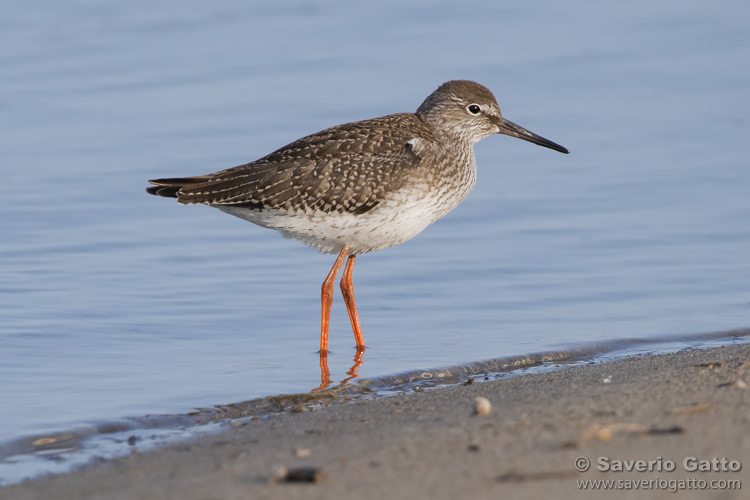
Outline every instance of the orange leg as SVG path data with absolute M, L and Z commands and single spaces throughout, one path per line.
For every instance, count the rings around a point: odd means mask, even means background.
M 358 351 L 365 348 L 365 345 L 356 306 L 353 289 L 352 274 L 356 256 L 350 255 L 344 270 L 340 285 L 352 326 Z
M 328 352 L 328 339 L 330 315 L 333 298 L 333 286 L 338 273 L 349 250 L 349 246 L 345 246 L 339 254 L 334 264 L 322 285 L 321 301 L 322 301 L 321 335 L 320 344 L 320 350 L 321 356 Z

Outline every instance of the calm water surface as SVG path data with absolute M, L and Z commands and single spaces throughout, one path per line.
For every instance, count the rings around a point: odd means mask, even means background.
M 506 117 L 572 150 L 566 156 L 507 137 L 492 137 L 477 145 L 478 187 L 458 209 L 407 244 L 358 259 L 354 281 L 368 348 L 359 375 L 369 377 L 620 339 L 683 336 L 750 326 L 750 169 L 747 158 L 750 73 L 750 37 L 747 2 L 633 2 L 617 6 L 599 2 L 514 4 L 499 2 L 382 2 L 359 5 L 334 1 L 269 6 L 236 1 L 155 3 L 75 1 L 11 2 L 0 18 L 0 145 L 2 180 L 0 184 L 0 442 L 127 416 L 174 412 L 276 394 L 308 391 L 318 385 L 319 288 L 334 259 L 208 207 L 186 207 L 145 194 L 146 179 L 207 173 L 253 160 L 292 140 L 334 124 L 414 109 L 443 80 L 474 78 L 494 90 Z M 332 316 L 330 368 L 334 381 L 344 379 L 355 351 L 343 300 L 337 295 Z

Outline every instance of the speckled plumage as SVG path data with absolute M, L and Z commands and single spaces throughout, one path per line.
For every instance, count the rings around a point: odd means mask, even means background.
M 414 114 L 404 113 L 336 126 L 298 140 L 250 163 L 203 176 L 152 180 L 148 193 L 175 198 L 182 204 L 205 204 L 262 226 L 280 231 L 285 237 L 294 238 L 327 253 L 339 254 L 321 289 L 321 389 L 330 383 L 325 360 L 334 282 L 345 259 L 341 287 L 357 345 L 359 360 L 365 346 L 353 293 L 352 272 L 356 255 L 383 249 L 405 242 L 457 206 L 473 188 L 477 176 L 472 144 L 492 134 L 506 134 L 566 153 L 565 148 L 534 134 L 503 118 L 496 100 L 489 90 L 475 82 L 458 80 L 445 83 L 427 97 Z
M 250 163 L 203 176 L 152 180 L 149 193 L 161 196 L 174 197 L 182 204 L 205 204 L 265 227 L 279 230 L 284 236 L 300 240 L 324 252 L 335 253 L 348 246 L 352 255 L 383 249 L 406 241 L 454 208 L 474 186 L 477 173 L 472 144 L 491 134 L 505 133 L 560 150 L 565 149 L 517 127 L 529 137 L 501 129 L 505 123 L 513 124 L 502 118 L 495 98 L 488 89 L 471 81 L 452 81 L 444 84 L 429 96 L 414 114 L 404 113 L 336 126 L 298 140 Z M 472 104 L 482 110 L 475 114 L 467 110 Z

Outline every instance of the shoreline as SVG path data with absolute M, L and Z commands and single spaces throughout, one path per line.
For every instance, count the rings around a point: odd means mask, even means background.
M 233 423 L 228 430 L 147 452 L 133 454 L 62 474 L 0 488 L 0 499 L 75 498 L 127 499 L 132 498 L 381 498 L 387 494 L 417 498 L 456 498 L 472 495 L 482 498 L 523 498 L 555 492 L 555 498 L 580 498 L 584 494 L 578 481 L 602 479 L 620 481 L 617 498 L 644 498 L 641 489 L 659 490 L 663 496 L 678 488 L 686 498 L 741 498 L 743 489 L 750 488 L 750 345 L 739 345 L 661 355 L 646 355 L 597 365 L 564 367 L 557 370 L 351 402 L 347 404 L 314 407 Z M 284 470 L 303 466 L 315 483 L 301 484 L 273 480 Z M 493 406 L 488 415 L 473 414 L 474 399 L 479 396 L 487 398 Z M 590 470 L 579 473 L 574 465 L 581 456 L 589 461 Z M 704 484 L 710 491 L 696 488 Z

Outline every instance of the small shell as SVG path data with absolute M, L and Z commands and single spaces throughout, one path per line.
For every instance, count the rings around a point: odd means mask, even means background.
M 490 401 L 486 398 L 480 396 L 475 398 L 473 405 L 474 412 L 478 415 L 485 415 L 491 413 L 491 405 Z

